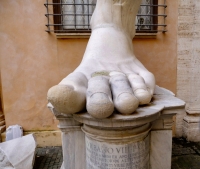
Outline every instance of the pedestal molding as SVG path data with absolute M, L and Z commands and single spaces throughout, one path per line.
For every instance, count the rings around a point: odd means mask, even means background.
M 86 125 L 85 125 L 81 128 L 84 133 L 89 137 L 92 139 L 99 141 L 111 142 L 114 143 L 118 142 L 123 143 L 137 142 L 143 140 L 148 134 L 151 129 L 151 124 L 149 123 L 142 126 L 135 128 L 130 129 L 128 130 L 123 128 L 123 130 L 121 127 L 121 130 L 113 128 L 112 130 L 109 130 L 105 128 L 104 129 L 100 128 L 94 128 L 90 126 Z
M 187 122 L 188 123 L 200 123 L 200 114 L 197 114 L 193 115 L 195 114 L 192 115 L 187 113 L 183 120 Z
M 193 115 L 200 115 L 200 101 L 192 103 L 187 103 L 185 109 L 188 114 Z
M 73 114 L 73 118 L 77 121 L 91 126 L 111 128 L 122 127 L 135 127 L 140 126 L 153 121 L 159 118 L 160 116 L 160 111 L 162 111 L 164 107 L 165 106 L 155 105 L 148 105 L 150 106 L 142 107 L 138 108 L 136 112 L 130 115 L 122 115 L 117 113 L 113 113 L 113 115 L 107 118 L 103 119 L 96 119 L 91 116 L 86 112 L 75 114 Z

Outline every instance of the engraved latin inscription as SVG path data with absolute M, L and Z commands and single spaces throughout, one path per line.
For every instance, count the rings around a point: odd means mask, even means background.
M 149 137 L 147 137 L 142 141 L 133 143 L 121 144 L 114 144 L 102 142 L 97 141 L 90 138 L 86 137 L 86 153 L 87 169 L 148 169 L 149 167 Z

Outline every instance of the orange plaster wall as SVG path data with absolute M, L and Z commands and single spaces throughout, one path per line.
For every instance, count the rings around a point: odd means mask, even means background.
M 0 45 L 1 67 L 2 90 L 3 96 L 4 112 L 7 126 L 17 124 L 21 125 L 26 130 L 50 130 L 57 129 L 57 123 L 50 112 L 46 107 L 47 102 L 46 97 L 47 90 L 58 81 L 61 79 L 59 72 L 57 61 L 57 42 L 54 35 L 50 35 L 44 31 L 45 29 L 46 18 L 44 16 L 45 11 L 44 2 L 40 0 L 29 0 L 25 1 L 21 0 L 17 0 L 13 1 L 9 0 L 0 0 L 0 14 L 1 18 L 0 31 Z
M 26 130 L 57 130 L 57 122 L 51 113 L 46 107 L 46 94 L 49 88 L 57 83 L 76 68 L 81 61 L 88 39 L 56 39 L 55 35 L 46 33 L 45 30 L 46 19 L 43 15 L 47 12 L 44 6 L 44 1 L 38 0 L 29 0 L 25 1 L 21 0 L 17 0 L 13 1 L 9 0 L 0 0 L 0 15 L 2 19 L 0 26 L 0 47 L 2 88 L 4 112 L 6 120 L 7 127 L 11 125 L 18 124 L 22 126 Z M 168 33 L 165 34 L 159 33 L 156 39 L 134 39 L 133 42 L 136 55 L 149 70 L 155 74 L 157 83 L 159 85 L 176 92 L 176 37 L 177 33 L 176 29 L 177 15 L 177 1 L 171 1 L 167 8 L 168 12 L 167 22 L 168 26 Z

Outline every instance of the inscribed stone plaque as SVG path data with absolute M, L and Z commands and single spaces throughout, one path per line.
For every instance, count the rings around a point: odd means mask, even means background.
M 111 143 L 102 142 L 94 140 L 86 136 L 86 163 L 87 169 L 149 169 L 149 136 L 148 136 L 142 141 L 123 144 Z

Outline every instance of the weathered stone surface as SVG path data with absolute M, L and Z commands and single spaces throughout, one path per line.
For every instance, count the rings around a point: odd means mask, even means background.
M 122 115 L 118 113 L 113 113 L 113 115 L 105 119 L 96 119 L 91 116 L 86 112 L 81 113 L 73 115 L 74 119 L 82 123 L 95 126 L 104 127 L 118 127 L 137 126 L 142 125 L 149 122 L 156 120 L 160 115 L 160 111 L 163 110 L 164 106 L 162 105 L 150 105 L 148 106 L 142 107 L 137 109 L 135 113 L 131 115 Z
M 178 35 L 177 40 L 178 44 L 177 49 L 178 54 L 177 75 L 177 96 L 182 99 L 188 103 L 191 103 L 200 100 L 200 81 L 199 77 L 200 67 L 199 68 L 200 59 L 199 55 L 200 47 L 199 45 L 200 39 L 199 31 L 200 27 L 199 23 L 200 23 L 199 15 L 199 11 L 200 1 L 188 0 L 180 0 L 179 2 L 179 6 L 178 29 Z M 183 119 L 186 114 L 184 112 L 184 117 L 183 114 L 177 117 L 176 125 L 179 126 L 183 125 Z M 183 134 L 183 130 L 178 130 L 176 134 L 176 135 L 181 137 Z
M 183 136 L 189 141 L 198 142 L 200 139 L 200 113 L 199 115 L 195 115 L 191 114 L 193 115 L 187 113 L 183 120 Z
M 155 87 L 154 94 L 155 95 L 170 95 L 174 96 L 176 95 L 172 92 L 162 87 L 156 85 Z
M 172 142 L 172 131 L 170 130 L 166 130 L 162 131 L 151 131 L 151 138 L 150 145 L 151 149 L 150 156 L 150 169 L 171 169 L 171 160 Z M 163 159 L 164 157 L 164 161 Z
M 198 102 L 188 103 L 187 103 L 185 108 L 187 113 L 191 115 L 196 115 L 194 114 L 199 115 L 200 115 L 200 101 L 196 101 Z
M 99 169 L 105 168 L 108 169 L 141 169 L 139 168 L 149 169 L 149 137 L 148 135 L 145 139 L 137 142 L 130 142 L 125 144 L 121 143 L 113 144 L 105 142 L 99 142 L 88 137 L 86 137 L 86 153 L 87 169 L 94 169 L 92 168 Z
M 125 127 L 118 128 L 112 127 L 114 128 L 104 128 L 84 125 L 82 129 L 85 134 L 86 142 L 86 163 L 87 169 L 94 169 L 92 168 L 99 169 L 103 168 L 114 169 L 138 169 L 142 168 L 149 169 L 149 132 L 151 128 L 150 122 L 146 124 L 141 126 L 135 127 L 123 128 Z
M 79 128 L 75 126 L 73 127 L 75 128 L 67 128 L 66 126 L 65 130 L 65 132 L 63 128 L 62 135 L 62 139 L 63 145 L 62 143 L 63 154 L 63 158 L 64 160 L 62 165 L 63 169 L 77 169 L 82 168 L 80 169 L 85 169 L 86 162 L 85 159 L 85 150 L 86 152 L 85 145 L 85 137 L 83 131 L 82 133 L 80 126 Z

